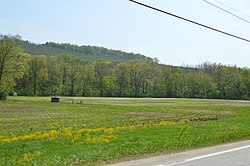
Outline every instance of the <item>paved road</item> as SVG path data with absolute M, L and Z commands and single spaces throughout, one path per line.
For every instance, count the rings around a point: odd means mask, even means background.
M 239 142 L 216 146 L 207 148 L 200 149 L 179 153 L 167 155 L 165 155 L 149 158 L 119 163 L 111 165 L 109 166 L 250 166 L 250 140 L 246 140 L 248 141 L 243 141 Z

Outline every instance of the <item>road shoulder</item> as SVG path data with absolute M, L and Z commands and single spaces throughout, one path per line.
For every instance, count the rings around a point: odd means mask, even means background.
M 236 142 L 220 145 L 204 148 L 187 151 L 183 152 L 165 155 L 163 155 L 147 158 L 135 160 L 128 161 L 114 164 L 108 165 L 111 166 L 136 166 L 141 165 L 146 166 L 150 166 L 154 165 L 155 166 L 159 166 L 163 164 L 166 165 L 170 164 L 184 161 L 188 159 L 199 157 L 203 157 L 210 154 L 214 154 L 226 152 L 232 150 L 236 150 L 239 148 L 245 147 L 250 145 L 250 140 L 246 140 L 244 141 Z

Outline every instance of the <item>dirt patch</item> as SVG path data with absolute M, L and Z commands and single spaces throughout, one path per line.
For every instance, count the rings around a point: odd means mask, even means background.
M 202 121 L 217 120 L 223 118 L 227 118 L 231 116 L 221 115 L 214 115 L 210 114 L 212 115 L 206 115 L 198 116 L 194 116 L 187 118 L 191 121 Z
M 176 114 L 170 113 L 153 112 L 152 112 L 128 112 L 124 114 L 129 115 L 134 115 L 138 118 L 136 119 L 159 119 L 163 118 L 172 119 L 176 119 Z
M 131 118 L 133 119 L 140 120 L 151 119 L 158 120 L 156 119 L 174 120 L 182 119 L 186 119 L 192 122 L 199 121 L 217 120 L 223 118 L 227 118 L 231 117 L 231 115 L 227 113 L 218 114 L 205 114 L 203 111 L 203 114 L 198 114 L 194 115 L 179 113 L 171 113 L 153 112 L 127 112 L 123 114 L 135 116 Z

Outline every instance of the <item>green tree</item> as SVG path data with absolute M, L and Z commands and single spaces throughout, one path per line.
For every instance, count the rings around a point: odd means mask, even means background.
M 128 66 L 128 64 L 124 62 L 123 62 L 116 65 L 115 69 L 117 89 L 117 96 L 122 97 L 124 97 L 129 96 L 130 92 L 130 88 L 129 84 L 130 80 Z
M 60 66 L 59 57 L 57 56 L 50 56 L 48 57 L 47 58 L 47 64 L 48 80 L 48 94 L 51 95 L 58 95 L 60 94 L 61 84 L 61 75 Z
M 112 63 L 110 61 L 106 61 L 102 60 L 103 61 L 98 61 L 95 66 L 95 73 L 97 86 L 99 90 L 99 96 L 103 97 L 105 88 L 104 84 L 104 80 L 105 76 L 107 76 L 110 72 L 111 67 Z
M 79 83 L 80 80 L 79 80 L 81 73 L 81 67 L 82 63 L 80 59 L 77 57 L 73 56 L 70 58 L 69 65 L 68 75 L 69 81 L 69 91 L 68 95 L 71 96 L 77 95 L 76 94 L 76 90 L 75 92 L 78 83 Z
M 46 82 L 48 79 L 48 72 L 46 66 L 46 57 L 42 55 L 32 56 L 30 61 L 29 62 L 29 75 L 31 84 L 29 85 L 32 87 L 33 91 L 32 90 L 32 95 L 36 96 L 37 95 L 45 95 L 44 91 L 46 90 Z
M 218 65 L 217 69 L 216 67 L 215 80 L 218 86 L 218 90 L 219 98 L 230 99 L 241 99 L 242 97 L 243 91 L 242 93 L 243 81 L 244 79 L 242 78 L 241 69 L 240 69 L 236 67 L 227 67 L 222 65 Z
M 225 73 L 227 78 L 227 80 L 225 88 L 226 94 L 226 98 L 231 99 L 242 99 L 242 93 L 241 89 L 243 81 L 242 83 L 242 80 L 241 69 L 240 69 L 236 67 L 227 67 L 227 73 Z
M 27 60 L 28 56 L 27 54 L 23 54 L 22 55 L 21 50 L 16 41 L 13 37 L 5 36 L 4 38 L 0 40 L 0 100 L 2 100 L 6 99 L 7 94 L 13 91 L 14 86 L 16 85 L 16 81 L 22 77 L 24 73 L 25 69 L 25 64 Z
M 164 66 L 161 73 L 162 78 L 162 82 L 164 89 L 164 97 L 180 97 L 181 95 L 181 86 L 182 70 L 179 68 L 168 66 Z
M 93 96 L 93 85 L 95 76 L 94 75 L 94 64 L 84 64 L 86 65 L 82 65 L 81 68 L 80 82 L 78 87 L 79 91 L 81 91 L 82 94 L 80 94 L 84 97 L 85 96 Z
M 115 83 L 115 77 L 111 75 L 109 76 L 104 76 L 103 80 L 104 88 L 105 86 L 104 90 L 103 95 L 107 97 L 111 97 L 115 96 L 115 92 L 117 88 L 116 84 Z
M 134 97 L 139 97 L 143 95 L 143 93 L 147 92 L 147 80 L 152 76 L 153 66 L 154 62 L 150 60 L 146 60 L 142 59 L 143 60 L 136 60 L 129 62 L 128 61 L 128 66 L 130 78 L 131 83 L 132 95 Z
M 172 67 L 168 66 L 164 66 L 162 70 L 162 78 L 164 79 L 162 79 L 165 89 L 164 87 L 165 91 L 165 95 L 163 96 L 168 97 L 172 97 L 174 96 L 173 87 L 174 82 L 173 78 L 174 80 L 173 74 L 174 76 L 174 69 Z
M 246 99 L 250 99 L 250 69 L 244 68 L 246 69 L 243 69 L 241 73 L 242 77 L 242 84 L 241 88 L 242 94 L 242 98 Z
M 156 59 L 155 62 L 152 73 L 150 79 L 150 81 L 148 82 L 150 86 L 149 95 L 149 97 L 162 97 L 164 96 L 162 92 L 163 92 L 161 84 L 161 68 L 162 68 L 161 66 L 156 63 L 158 63 Z
M 63 96 L 68 94 L 68 87 L 69 81 L 68 74 L 70 66 L 70 63 L 72 55 L 68 54 L 62 54 L 64 55 L 60 56 L 59 60 L 61 73 L 61 82 L 62 80 L 61 87 L 61 95 L 63 95 Z

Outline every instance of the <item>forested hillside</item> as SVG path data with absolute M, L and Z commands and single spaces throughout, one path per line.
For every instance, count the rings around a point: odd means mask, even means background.
M 116 51 L 108 50 L 103 48 L 86 46 L 79 47 L 74 45 L 49 43 L 42 45 L 37 45 L 26 42 L 22 42 L 23 51 L 25 45 L 39 55 L 32 55 L 33 53 L 27 51 L 28 53 L 22 51 L 15 38 L 6 36 L 0 40 L 0 100 L 5 98 L 6 94 L 13 94 L 14 90 L 18 95 L 39 96 L 49 96 L 53 95 L 68 96 L 89 96 L 112 97 L 157 97 L 180 98 L 190 98 L 243 99 L 250 99 L 250 69 L 246 68 L 239 68 L 235 66 L 227 66 L 220 64 L 204 63 L 191 68 L 187 66 L 179 67 L 158 64 L 157 61 L 150 58 L 139 58 L 144 56 L 132 54 L 127 54 L 120 51 Z M 83 52 L 94 60 L 83 58 L 80 54 Z M 122 61 L 117 59 L 117 57 L 127 57 Z M 79 55 L 70 53 L 70 49 L 73 52 L 79 52 Z M 41 54 L 50 53 L 54 55 L 46 56 Z M 129 60 L 132 55 L 137 58 Z M 116 52 L 121 54 L 118 56 L 114 53 Z M 105 59 L 99 57 L 110 57 Z M 44 53 L 39 52 L 40 48 Z
M 111 50 L 106 48 L 93 46 L 80 46 L 69 44 L 60 44 L 52 42 L 48 42 L 44 44 L 36 44 L 28 42 L 29 41 L 18 40 L 18 42 L 23 51 L 32 55 L 47 55 L 45 56 L 58 55 L 69 54 L 73 55 L 78 56 L 85 60 L 92 61 L 99 59 L 122 62 L 120 61 L 126 61 L 143 58 L 147 58 L 146 57 L 140 54 L 128 53 L 117 50 Z

